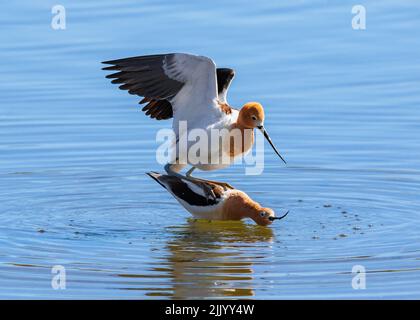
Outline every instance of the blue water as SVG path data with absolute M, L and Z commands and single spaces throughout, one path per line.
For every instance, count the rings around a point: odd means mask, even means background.
M 61 1 L 67 13 L 66 30 L 52 30 L 51 9 L 56 0 L 5 2 L 0 13 L 0 264 L 0 298 L 251 298 L 255 299 L 322 298 L 420 298 L 420 89 L 420 3 L 413 1 L 363 1 L 367 11 L 366 30 L 352 30 L 352 1 L 261 1 L 247 4 L 237 1 L 140 1 Z M 157 129 L 170 127 L 170 121 L 154 121 L 143 115 L 137 104 L 139 98 L 119 90 L 105 79 L 100 61 L 162 52 L 189 52 L 209 56 L 220 66 L 235 68 L 236 75 L 229 94 L 229 104 L 239 107 L 248 101 L 260 101 L 266 109 L 266 127 L 289 164 L 285 167 L 267 146 L 264 173 L 258 176 L 245 176 L 241 165 L 218 171 L 197 174 L 207 178 L 227 181 L 259 202 L 280 212 L 289 208 L 290 216 L 268 228 L 257 227 L 251 222 L 204 222 L 188 220 L 189 214 L 144 173 L 151 170 L 163 171 L 155 158 Z M 51 267 L 62 264 L 66 271 L 66 290 L 53 290 Z M 360 265 L 366 269 L 366 289 L 352 289 L 353 265 Z

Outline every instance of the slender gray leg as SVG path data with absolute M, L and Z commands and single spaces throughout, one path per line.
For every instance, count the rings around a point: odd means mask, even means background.
M 197 178 L 191 176 L 192 172 L 196 169 L 193 165 L 186 173 L 186 178 L 191 181 L 197 181 L 208 182 L 222 186 L 225 190 L 230 189 L 235 189 L 230 184 L 223 182 L 216 181 L 203 179 Z
M 187 165 L 185 164 L 176 163 L 178 162 L 178 159 L 176 159 L 177 162 L 173 163 L 167 163 L 164 167 L 165 171 L 170 175 L 175 175 L 179 177 L 183 177 L 179 172 Z
M 169 163 L 165 165 L 164 168 L 168 175 L 171 175 L 176 176 L 180 178 L 186 178 L 183 175 L 174 170 L 173 171 L 173 166 L 177 165 L 175 164 L 171 164 Z
M 172 165 L 169 163 L 165 165 L 164 168 L 167 173 L 167 174 L 171 174 L 175 173 L 171 168 Z
M 191 168 L 192 169 L 189 169 L 186 173 L 186 177 L 191 177 L 192 172 L 196 169 L 193 165 Z

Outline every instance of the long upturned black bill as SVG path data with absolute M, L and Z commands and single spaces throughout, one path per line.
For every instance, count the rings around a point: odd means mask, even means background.
M 264 136 L 271 146 L 276 153 L 285 164 L 286 164 L 286 162 L 280 154 L 274 145 L 272 141 L 267 132 L 263 126 L 257 128 L 262 132 Z
M 272 221 L 276 220 L 280 220 L 284 218 L 288 215 L 289 211 L 289 209 L 285 214 L 279 217 L 269 217 L 269 220 Z

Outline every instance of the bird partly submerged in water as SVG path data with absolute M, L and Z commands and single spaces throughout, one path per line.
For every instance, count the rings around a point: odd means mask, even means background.
M 233 188 L 224 188 L 217 183 L 213 183 L 208 181 L 191 180 L 186 177 L 175 175 L 166 175 L 154 172 L 146 173 L 174 196 L 174 198 L 188 211 L 196 218 L 200 219 L 215 220 L 240 220 L 246 218 L 250 218 L 260 225 L 265 226 L 270 225 L 273 221 L 283 219 L 288 213 L 288 211 L 280 217 L 276 217 L 274 211 L 270 208 L 263 207 L 258 203 L 253 200 L 244 192 Z M 216 197 L 209 197 L 207 193 L 208 188 L 212 189 Z
M 172 149 L 174 155 L 173 160 L 164 167 L 167 173 L 177 175 L 187 164 L 191 165 L 186 177 L 190 180 L 192 171 L 197 168 L 201 170 L 215 170 L 229 166 L 235 159 L 249 152 L 254 142 L 254 129 L 260 130 L 278 156 L 285 162 L 271 140 L 264 126 L 265 115 L 262 105 L 257 102 L 248 102 L 239 110 L 231 107 L 227 102 L 227 92 L 234 74 L 234 70 L 226 68 L 217 68 L 214 62 L 210 58 L 182 53 L 172 53 L 134 57 L 102 62 L 111 65 L 102 69 L 116 72 L 105 77 L 112 79 L 112 83 L 121 84 L 119 88 L 125 90 L 132 94 L 144 97 L 139 104 L 148 103 L 143 109 L 151 118 L 160 120 L 173 118 L 173 129 L 176 136 L 176 144 Z M 240 147 L 236 147 L 229 143 L 219 146 L 219 141 L 212 141 L 208 145 L 208 158 L 217 160 L 193 163 L 187 157 L 186 162 L 180 162 L 178 153 L 180 136 L 179 123 L 185 120 L 188 126 L 187 133 L 195 128 L 204 129 L 210 137 L 212 129 L 224 130 L 224 134 L 228 134 L 234 129 L 239 129 L 243 142 Z M 183 152 L 188 154 L 188 150 L 196 141 L 188 141 L 186 148 Z M 229 187 L 225 182 L 219 184 Z

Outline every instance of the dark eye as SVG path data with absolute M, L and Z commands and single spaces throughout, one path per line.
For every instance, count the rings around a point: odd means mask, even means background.
M 253 121 L 254 120 L 257 120 L 256 116 L 252 116 Z
M 260 215 L 261 217 L 265 217 L 266 213 L 265 212 L 261 212 Z

